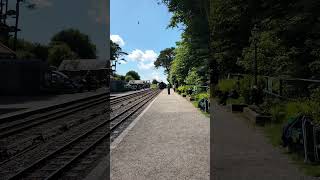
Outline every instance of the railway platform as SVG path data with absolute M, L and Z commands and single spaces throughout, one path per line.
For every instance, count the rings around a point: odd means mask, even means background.
M 104 88 L 100 88 L 95 91 L 85 92 L 81 93 L 67 94 L 51 95 L 29 96 L 1 96 L 0 99 L 1 99 L 0 104 L 0 119 L 5 117 L 12 116 L 30 111 L 34 111 L 35 110 L 52 106 L 69 102 L 89 97 L 107 92 L 107 88 L 103 87 Z
M 210 140 L 209 118 L 196 109 L 192 104 L 182 97 L 174 93 L 168 95 L 164 89 L 158 96 L 111 145 L 111 180 L 141 180 L 146 179 L 150 180 L 179 179 L 209 179 L 209 162 Z
M 211 114 L 214 115 L 211 122 L 213 129 L 213 137 L 212 152 L 213 160 L 211 169 L 213 173 L 213 179 L 216 180 L 293 180 L 314 180 L 319 178 L 317 178 L 304 175 L 292 161 L 279 149 L 274 147 L 269 143 L 267 138 L 260 128 L 251 124 L 247 119 L 239 114 L 233 114 L 223 107 L 213 104 Z

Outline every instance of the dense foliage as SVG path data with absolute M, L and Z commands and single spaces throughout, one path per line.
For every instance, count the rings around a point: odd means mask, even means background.
M 250 108 L 260 114 L 271 115 L 273 123 L 267 128 L 267 132 L 272 142 L 280 142 L 284 124 L 298 115 L 307 115 L 320 125 L 320 90 L 314 88 L 320 86 L 306 86 L 298 83 L 292 88 L 297 95 L 300 87 L 304 91 L 314 90 L 310 97 L 298 99 L 279 99 L 273 94 L 271 99 L 263 91 L 265 84 L 260 82 L 259 77 L 266 76 L 311 79 L 320 79 L 320 0 L 298 0 L 294 1 L 282 0 L 271 0 L 267 1 L 261 0 L 161 0 L 173 14 L 168 27 L 183 27 L 182 37 L 176 48 L 176 55 L 171 67 L 171 80 L 184 84 L 186 77 L 194 76 L 194 68 L 208 70 L 210 76 L 199 73 L 203 83 L 206 81 L 205 77 L 210 77 L 210 98 L 217 92 L 219 98 L 223 104 L 229 103 L 244 104 L 256 104 Z M 254 74 L 256 68 L 257 85 L 251 76 L 246 76 L 240 80 L 229 79 L 222 79 L 229 73 Z M 272 84 L 272 94 L 274 88 L 279 89 L 279 84 Z M 291 85 L 283 86 L 283 91 L 287 91 Z M 187 86 L 182 86 L 179 91 L 185 92 Z M 319 168 L 316 171 L 319 176 Z
M 121 50 L 123 49 L 119 46 L 119 45 L 115 43 L 111 40 L 110 41 L 110 56 L 111 60 L 117 60 L 120 56 L 127 55 L 127 53 Z
M 136 71 L 130 70 L 132 71 L 128 71 L 125 76 L 127 77 L 128 76 L 132 76 L 129 78 L 133 78 L 129 80 L 140 80 L 140 76 Z
M 63 60 L 70 59 L 75 59 L 77 56 L 70 48 L 69 46 L 63 43 L 59 43 L 52 46 L 51 47 L 49 50 L 48 59 L 49 64 L 53 65 L 54 66 L 58 67 Z
M 313 0 L 305 1 L 300 0 L 292 2 L 275 0 L 271 1 L 235 0 L 161 0 L 173 14 L 169 27 L 176 27 L 181 26 L 184 30 L 181 42 L 177 46 L 176 58 L 173 62 L 172 68 L 175 73 L 172 74 L 173 78 L 185 77 L 191 68 L 203 66 L 209 67 L 214 76 L 213 83 L 217 83 L 218 76 L 228 73 L 251 73 L 255 49 L 256 44 L 257 50 L 258 74 L 274 76 L 285 75 L 291 77 L 301 77 L 306 78 L 315 77 L 319 77 L 318 72 L 320 69 L 319 51 L 320 35 L 320 20 L 319 15 L 320 1 Z M 255 25 L 257 30 L 253 31 Z
M 159 82 L 155 79 L 153 79 L 152 82 L 152 84 L 158 84 Z
M 86 59 L 95 59 L 96 57 L 96 47 L 91 41 L 88 35 L 82 33 L 78 30 L 74 29 L 67 29 L 59 32 L 53 36 L 51 40 L 51 44 L 56 44 L 63 43 L 69 46 L 70 49 L 75 53 L 76 53 L 79 58 Z
M 157 58 L 155 62 L 154 61 L 155 68 L 163 67 L 165 69 L 165 73 L 169 73 L 170 71 L 171 63 L 173 60 L 175 56 L 175 48 L 171 47 L 172 48 L 167 48 L 161 51 L 159 56 Z
M 46 60 L 48 56 L 49 51 L 49 47 L 45 45 L 43 45 L 39 43 L 33 43 L 23 39 L 18 39 L 17 42 L 17 51 L 16 49 L 17 58 L 22 59 L 35 59 Z M 13 47 L 13 38 L 10 38 L 8 44 L 9 47 Z
M 18 59 L 39 59 L 44 61 L 48 61 L 49 64 L 58 67 L 62 61 L 67 59 L 86 58 L 96 58 L 96 48 L 87 35 L 82 33 L 78 30 L 72 29 L 67 29 L 57 33 L 53 36 L 49 45 L 31 42 L 23 39 L 17 39 L 17 48 L 16 53 Z M 11 37 L 8 42 L 8 47 L 11 48 L 13 47 L 14 39 Z

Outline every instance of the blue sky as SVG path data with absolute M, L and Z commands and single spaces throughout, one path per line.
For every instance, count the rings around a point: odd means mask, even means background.
M 22 4 L 20 16 L 20 22 L 19 26 L 22 30 L 18 35 L 18 37 L 34 42 L 38 42 L 46 44 L 50 42 L 51 37 L 56 33 L 67 28 L 75 28 L 88 35 L 92 41 L 97 47 L 99 59 L 103 60 L 107 59 L 107 39 L 107 1 L 105 0 L 27 0 L 35 3 L 38 7 L 37 9 L 33 10 L 26 9 L 24 5 Z M 15 1 L 9 0 L 10 9 L 15 8 Z
M 118 43 L 125 52 L 130 54 L 124 58 L 128 61 L 117 66 L 117 73 L 123 75 L 130 70 L 134 70 L 138 72 L 142 79 L 151 80 L 154 78 L 166 82 L 166 77 L 163 72 L 163 68 L 157 69 L 154 68 L 153 63 L 159 54 L 160 51 L 166 48 L 175 46 L 175 42 L 179 41 L 181 32 L 177 29 L 168 29 L 166 28 L 169 23 L 171 15 L 163 4 L 158 5 L 156 0 L 110 0 L 110 37 L 114 42 Z

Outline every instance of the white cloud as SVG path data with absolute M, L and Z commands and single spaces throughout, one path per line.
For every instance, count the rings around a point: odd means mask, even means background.
M 52 6 L 52 2 L 49 0 L 31 0 L 30 3 L 32 4 L 36 4 L 34 5 L 38 8 L 42 8 Z
M 148 63 L 140 62 L 139 61 L 138 68 L 144 70 L 150 69 L 154 67 L 154 63 L 152 62 Z
M 158 72 L 154 71 L 152 73 L 152 79 L 157 79 L 155 80 L 160 81 L 161 80 L 160 75 Z
M 155 62 L 158 56 L 158 55 L 155 51 L 151 50 L 147 50 L 143 52 L 142 50 L 137 49 L 133 51 L 127 56 L 129 60 L 139 62 L 138 64 L 138 68 L 143 70 L 152 69 L 154 66 L 154 60 Z
M 126 44 L 125 43 L 123 39 L 118 35 L 110 35 L 110 39 L 115 43 L 122 47 Z
M 137 49 L 133 51 L 128 55 L 128 58 L 133 61 L 144 62 L 146 61 L 153 62 L 157 59 L 158 55 L 152 50 L 147 50 L 144 52 L 141 50 Z

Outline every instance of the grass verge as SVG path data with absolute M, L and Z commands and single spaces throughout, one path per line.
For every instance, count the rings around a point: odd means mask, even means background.
M 320 164 L 308 164 L 304 163 L 304 158 L 295 153 L 291 153 L 287 152 L 287 150 L 281 146 L 281 141 L 282 129 L 283 125 L 280 123 L 276 123 L 278 124 L 269 124 L 263 127 L 264 132 L 270 143 L 274 146 L 278 148 L 286 154 L 299 168 L 303 173 L 309 176 L 320 177 Z
M 203 114 L 207 117 L 211 118 L 210 117 L 210 114 L 206 112 L 201 111 L 198 107 L 198 102 L 196 101 L 191 101 L 191 102 L 193 105 L 195 107 Z

